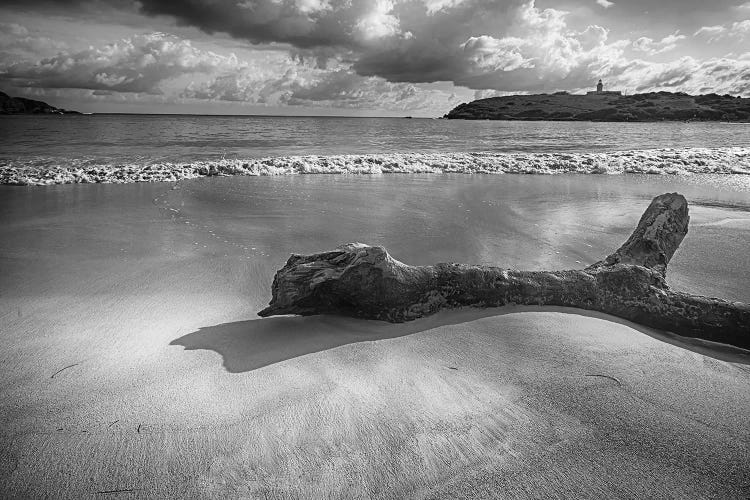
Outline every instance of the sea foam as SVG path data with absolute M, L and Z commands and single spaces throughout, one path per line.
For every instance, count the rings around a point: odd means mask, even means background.
M 109 164 L 92 159 L 67 159 L 63 161 L 51 158 L 0 160 L 0 184 L 27 185 L 41 185 L 83 183 L 115 183 L 176 181 L 208 176 L 258 176 L 312 174 L 408 174 L 419 173 L 442 174 L 447 173 L 470 174 L 615 174 L 632 173 L 685 175 L 699 173 L 750 175 L 750 148 L 733 147 L 729 148 L 696 148 L 585 152 L 526 153 L 415 153 L 287 156 L 243 159 L 220 159 L 213 161 L 175 162 L 156 162 Z

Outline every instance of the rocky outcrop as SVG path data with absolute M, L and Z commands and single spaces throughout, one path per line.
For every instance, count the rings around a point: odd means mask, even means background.
M 717 121 L 750 122 L 750 99 L 724 95 L 711 94 L 694 96 L 683 93 L 658 92 L 630 95 L 579 95 L 562 92 L 554 94 L 521 95 L 487 98 L 461 104 L 444 116 L 449 119 L 529 120 L 574 121 L 632 121 L 641 122 L 664 121 Z
M 44 102 L 18 97 L 12 97 L 0 91 L 0 114 L 81 114 L 81 113 L 52 106 Z
M 292 255 L 283 268 L 276 273 L 272 287 L 272 299 L 268 307 L 258 313 L 262 317 L 284 314 L 336 314 L 395 322 L 409 321 L 444 309 L 464 306 L 493 307 L 512 304 L 565 306 L 600 311 L 645 325 L 679 334 L 750 348 L 750 305 L 672 291 L 665 282 L 667 265 L 688 231 L 688 203 L 682 195 L 671 193 L 656 197 L 645 212 L 633 234 L 622 247 L 605 259 L 582 270 L 550 271 L 519 271 L 494 267 L 447 263 L 430 266 L 410 266 L 393 259 L 384 248 L 351 243 L 332 251 L 311 255 Z

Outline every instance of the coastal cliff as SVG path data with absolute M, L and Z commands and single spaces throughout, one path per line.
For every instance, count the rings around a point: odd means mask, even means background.
M 0 115 L 5 114 L 82 114 L 78 112 L 55 107 L 44 102 L 35 100 L 18 97 L 12 97 L 0 91 Z
M 577 95 L 561 92 L 554 94 L 518 95 L 481 99 L 459 105 L 443 117 L 449 119 L 532 120 L 581 121 L 627 121 L 642 122 L 665 121 L 705 121 L 750 122 L 750 99 L 725 95 L 712 94 L 693 96 L 683 93 L 656 92 L 631 95 L 619 95 L 612 93 L 605 93 L 598 95 Z

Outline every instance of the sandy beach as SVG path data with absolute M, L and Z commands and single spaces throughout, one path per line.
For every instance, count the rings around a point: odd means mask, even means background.
M 750 352 L 666 335 L 612 317 L 570 309 L 520 308 L 451 311 L 400 325 L 327 316 L 259 319 L 254 314 L 268 303 L 272 276 L 290 254 L 327 250 L 350 240 L 384 245 L 398 259 L 411 264 L 459 261 L 528 269 L 583 268 L 622 244 L 653 195 L 678 190 L 691 202 L 691 230 L 670 265 L 669 284 L 681 290 L 750 303 L 750 219 L 747 177 L 575 176 L 417 176 L 413 175 L 200 179 L 172 184 L 78 185 L 37 188 L 0 187 L 0 493 L 3 498 L 483 498 L 746 498 L 750 493 Z

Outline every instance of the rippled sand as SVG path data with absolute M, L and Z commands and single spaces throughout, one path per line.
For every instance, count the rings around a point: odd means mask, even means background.
M 492 178 L 409 176 L 404 177 L 217 179 L 183 182 L 177 185 L 60 186 L 47 189 L 0 189 L 0 417 L 0 494 L 10 498 L 79 498 L 110 491 L 132 498 L 539 497 L 747 497 L 750 383 L 746 352 L 671 338 L 607 316 L 562 309 L 459 310 L 400 325 L 332 317 L 255 319 L 254 313 L 270 299 L 270 281 L 289 253 L 322 250 L 353 239 L 386 245 L 396 258 L 414 264 L 451 260 L 530 268 L 566 268 L 591 263 L 624 241 L 653 194 L 679 189 L 693 203 L 691 231 L 670 267 L 671 283 L 678 288 L 748 301 L 747 226 L 724 222 L 744 218 L 743 188 L 701 181 L 582 178 L 576 176 Z

